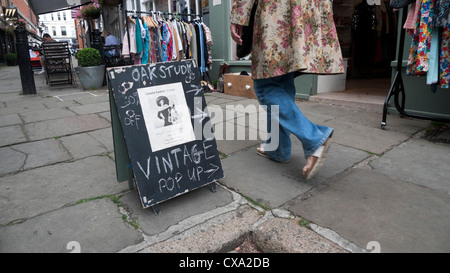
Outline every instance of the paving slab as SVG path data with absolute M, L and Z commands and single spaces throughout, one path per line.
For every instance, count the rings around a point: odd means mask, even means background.
M 6 101 L 2 98 L 3 105 L 1 109 L 1 115 L 17 113 L 22 113 L 30 111 L 44 110 L 48 109 L 45 105 L 41 103 L 42 98 L 35 95 L 30 95 L 31 97 L 22 98 L 7 100 Z
M 107 198 L 103 198 L 45 213 L 21 223 L 10 226 L 0 227 L 0 253 L 68 253 L 74 251 L 78 251 L 82 253 L 113 253 L 118 251 L 126 245 L 131 245 L 143 240 L 140 232 L 124 222 L 117 206 L 112 201 Z
M 445 193 L 450 193 L 450 169 L 447 163 L 449 162 L 450 144 L 435 143 L 422 139 L 411 139 L 406 142 L 396 147 L 379 158 L 378 158 L 369 163 L 377 171 L 383 173 L 389 176 L 398 178 L 418 185 L 442 191 Z
M 333 135 L 333 141 L 340 144 L 377 154 L 381 154 L 387 151 L 396 145 L 398 145 L 408 139 L 410 137 L 407 133 L 383 130 L 351 122 L 336 119 L 322 123 L 325 125 L 334 128 L 335 132 Z
M 81 105 L 75 100 L 69 99 L 65 100 L 58 96 L 54 96 L 54 94 L 50 94 L 47 96 L 45 96 L 45 100 L 42 100 L 42 104 L 46 106 L 48 109 L 57 108 L 68 108 L 66 107 Z M 64 95 L 63 98 L 65 98 Z M 38 92 L 41 93 L 43 92 Z M 58 94 L 60 93 L 55 93 Z
M 0 116 L 0 127 L 11 125 L 23 124 L 22 123 L 22 121 L 19 115 L 17 114 L 12 114 L 8 115 L 4 115 Z
M 250 147 L 261 144 L 266 137 L 267 134 L 256 130 L 247 126 L 236 124 L 236 120 L 229 120 L 225 122 L 220 122 L 214 125 L 214 133 L 216 140 L 217 146 L 219 151 L 227 155 L 229 155 L 247 148 Z
M 107 128 L 91 131 L 87 133 L 89 135 L 99 142 L 107 151 L 113 151 L 114 147 L 113 141 L 112 130 L 110 126 L 109 128 Z
M 106 86 L 98 90 L 82 91 L 81 92 L 86 93 L 82 96 L 79 96 L 76 98 L 74 100 L 81 105 L 93 104 L 94 103 L 109 102 L 109 96 L 108 91 Z M 78 92 L 80 92 L 80 91 L 79 89 Z M 62 98 L 65 99 L 67 98 Z
M 375 241 L 379 243 L 381 252 L 450 252 L 450 194 L 423 187 L 370 170 L 354 168 L 329 180 L 311 191 L 287 203 L 285 207 L 294 213 L 318 225 L 332 230 L 341 236 L 365 249 L 368 243 Z
M 23 153 L 13 149 L 10 147 L 2 147 L 4 148 L 0 148 L 0 175 L 6 174 L 12 172 L 16 172 L 22 169 L 23 166 L 27 157 L 27 155 Z
M 6 126 L 1 128 L 0 133 L 0 147 L 14 144 L 21 143 L 27 141 L 27 138 L 21 125 L 14 125 L 10 126 Z
M 301 174 L 301 170 L 306 163 L 300 143 L 296 138 L 292 137 L 293 149 L 290 162 L 281 164 L 257 155 L 255 146 L 232 155 L 222 160 L 222 164 L 225 176 L 221 181 L 227 186 L 260 203 L 265 204 L 273 208 L 280 206 L 299 195 L 309 190 L 315 185 L 322 182 L 335 175 L 342 172 L 367 158 L 368 154 L 359 150 L 337 144 L 333 144 L 330 148 L 327 158 L 320 172 L 314 178 L 309 181 L 305 181 Z M 345 155 L 345 159 L 342 159 L 342 155 Z
M 110 123 L 102 118 L 95 114 L 89 114 L 87 115 L 80 115 L 76 116 L 57 119 L 40 121 L 41 122 L 30 123 L 25 125 L 25 130 L 31 140 L 37 140 L 54 137 L 59 137 L 79 133 L 103 128 L 110 127 Z
M 68 151 L 74 159 L 79 159 L 90 156 L 103 154 L 109 151 L 97 140 L 88 133 L 79 133 L 81 134 L 76 134 L 60 138 L 62 144 Z
M 111 122 L 111 114 L 109 110 L 108 111 L 99 113 L 97 114 L 109 122 Z
M 76 114 L 71 111 L 67 109 L 61 108 L 53 108 L 51 109 L 37 110 L 33 111 L 29 111 L 22 113 L 20 113 L 20 115 L 23 119 L 25 123 L 37 122 L 38 121 L 48 120 L 62 118 L 66 117 L 75 116 Z
M 19 91 L 7 92 L 2 93 L 0 90 L 1 96 L 2 106 L 0 109 L 0 113 L 3 113 L 3 108 L 9 100 L 10 101 L 14 101 L 18 99 L 21 99 L 21 95 L 22 96 Z M 13 109 L 8 109 L 11 110 Z
M 89 114 L 102 112 L 107 111 L 111 108 L 110 107 L 109 101 L 107 102 L 103 102 L 93 103 L 75 106 L 68 107 L 68 109 L 80 115 L 83 114 Z
M 217 187 L 217 191 L 213 192 L 209 189 L 209 185 L 181 195 L 158 204 L 161 213 L 156 215 L 152 208 L 142 209 L 137 189 L 121 196 L 120 201 L 126 207 L 132 218 L 137 220 L 141 230 L 148 235 L 156 235 L 162 233 L 171 227 L 176 225 L 184 220 L 196 215 L 203 214 L 228 205 L 234 201 L 232 194 L 221 187 Z M 174 229 L 172 233 L 180 233 L 183 228 L 176 231 Z
M 382 114 L 371 111 L 370 110 L 352 107 L 338 106 L 332 104 L 311 102 L 312 101 L 298 101 L 297 104 L 304 114 L 308 118 L 315 122 L 322 123 L 328 119 L 336 119 L 348 121 L 357 124 L 363 125 L 374 128 L 379 129 L 381 128 Z M 429 126 L 429 121 L 425 120 L 408 118 L 403 118 L 398 114 L 387 114 L 387 120 L 388 126 L 386 126 L 385 130 L 390 131 L 398 131 L 408 133 L 415 133 Z
M 105 156 L 95 156 L 72 162 L 56 164 L 33 169 L 15 174 L 0 177 L 0 215 L 0 225 L 4 225 L 14 221 L 20 221 L 49 211 L 56 210 L 82 199 L 108 195 L 117 194 L 128 190 L 126 183 L 117 183 L 114 162 L 109 158 Z
M 410 134 L 414 134 L 426 128 L 430 125 L 430 121 L 426 120 L 408 118 L 406 117 L 402 117 L 398 114 L 388 114 L 387 117 L 387 125 L 384 130 L 389 131 L 397 131 L 406 133 Z M 357 109 L 352 114 L 345 116 L 340 116 L 336 118 L 346 120 L 378 129 L 381 129 L 382 114 L 375 113 L 361 109 Z
M 52 139 L 43 140 L 34 142 L 29 142 L 12 146 L 11 147 L 15 150 L 27 155 L 26 156 L 26 159 L 22 168 L 25 170 L 27 169 L 39 167 L 65 161 L 71 159 L 71 157 L 68 153 L 66 149 L 62 146 L 58 140 Z

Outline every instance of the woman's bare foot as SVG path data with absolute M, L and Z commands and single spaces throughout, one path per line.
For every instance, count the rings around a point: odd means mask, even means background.
M 302 173 L 303 177 L 306 177 L 312 169 L 314 165 L 318 158 L 318 157 L 311 155 L 306 160 L 306 164 L 303 168 Z
M 303 177 L 307 180 L 312 178 L 323 165 L 323 161 L 324 161 L 328 152 L 328 150 L 331 144 L 331 140 L 329 137 L 322 145 L 319 149 L 318 149 L 311 155 L 306 159 L 306 164 L 303 169 L 302 172 Z
M 267 155 L 262 147 L 261 146 L 256 149 L 256 153 L 261 156 L 272 160 L 279 163 L 286 163 L 290 160 L 283 161 L 280 161 L 272 158 Z

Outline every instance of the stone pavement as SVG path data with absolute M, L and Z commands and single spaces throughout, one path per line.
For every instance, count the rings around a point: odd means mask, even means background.
M 380 129 L 381 112 L 360 107 L 300 101 L 298 106 L 312 121 L 335 128 L 332 145 L 324 167 L 313 180 L 305 181 L 299 173 L 305 162 L 299 141 L 293 138 L 293 154 L 288 164 L 279 164 L 256 155 L 255 150 L 264 136 L 264 129 L 251 120 L 260 114 L 257 101 L 218 93 L 206 93 L 208 107 L 231 107 L 231 114 L 215 122 L 216 136 L 225 175 L 214 193 L 205 187 L 164 202 L 160 204 L 161 214 L 156 216 L 151 209 L 142 209 L 136 189 L 130 189 L 127 182 L 118 183 L 116 178 L 108 93 L 106 89 L 83 91 L 81 86 L 49 90 L 42 75 L 35 75 L 37 95 L 22 95 L 18 67 L 0 67 L 0 252 L 143 252 L 231 252 L 247 238 L 263 252 L 450 252 L 450 191 L 449 144 L 431 142 L 422 138 L 430 121 L 401 118 L 395 114 L 388 115 L 386 130 Z M 236 140 L 238 129 L 248 134 L 244 140 Z M 448 132 L 441 136 L 450 139 Z

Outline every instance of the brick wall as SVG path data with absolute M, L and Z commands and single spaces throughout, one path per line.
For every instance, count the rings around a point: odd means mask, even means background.
M 27 0 L 10 0 L 10 2 L 16 6 L 23 16 L 28 18 L 30 22 L 31 22 L 35 25 L 39 24 L 38 23 L 38 21 L 34 11 L 32 11 L 29 5 Z

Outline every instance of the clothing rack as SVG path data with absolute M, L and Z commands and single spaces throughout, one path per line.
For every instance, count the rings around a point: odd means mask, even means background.
M 189 22 L 197 22 L 202 21 L 202 14 L 188 13 L 169 12 L 153 11 L 146 11 L 128 10 L 124 10 L 127 31 L 128 41 L 130 41 L 130 34 L 128 30 L 129 28 L 128 18 L 128 14 L 145 14 L 153 16 L 154 15 L 169 15 L 179 17 L 177 16 L 187 17 Z M 209 83 L 211 82 L 210 77 L 208 71 L 206 71 L 202 73 L 201 72 L 203 80 L 205 80 Z M 131 54 L 130 55 L 129 60 L 130 64 L 134 63 L 133 62 Z M 131 17 L 137 18 L 140 16 L 133 16 Z M 195 19 L 191 20 L 192 17 L 195 17 Z M 199 68 L 200 70 L 200 65 Z
M 190 16 L 202 18 L 202 15 L 200 14 L 184 13 L 170 12 L 152 11 L 139 11 L 129 10 L 125 10 L 125 13 L 128 14 L 142 14 L 159 15 L 157 14 L 164 15 L 179 16 L 183 16 L 192 17 Z
M 397 63 L 397 70 L 392 83 L 388 94 L 383 107 L 383 113 L 381 125 L 381 129 L 385 129 L 386 125 L 387 114 L 388 104 L 392 96 L 394 96 L 394 104 L 397 110 L 401 115 L 413 118 L 430 120 L 448 123 L 450 122 L 450 119 L 434 116 L 413 114 L 405 111 L 405 106 L 406 94 L 404 84 L 403 85 L 402 72 L 403 50 L 404 49 L 405 35 L 406 31 L 404 27 L 407 17 L 408 10 L 408 6 L 402 8 L 402 14 L 400 43 L 398 52 Z M 401 102 L 399 102 L 401 93 Z
M 190 19 L 190 16 L 195 16 L 200 17 L 200 21 L 201 19 L 201 15 L 197 14 L 183 13 L 165 12 L 157 11 L 146 11 L 128 10 L 124 10 L 125 15 L 126 27 L 128 31 L 128 28 L 129 30 L 128 19 L 128 14 L 140 14 L 157 15 L 172 15 L 179 16 L 177 15 L 184 16 L 188 16 Z M 129 32 L 127 31 L 128 40 L 129 42 L 130 40 L 130 36 Z M 129 58 L 130 63 L 132 63 L 132 59 L 131 54 Z

